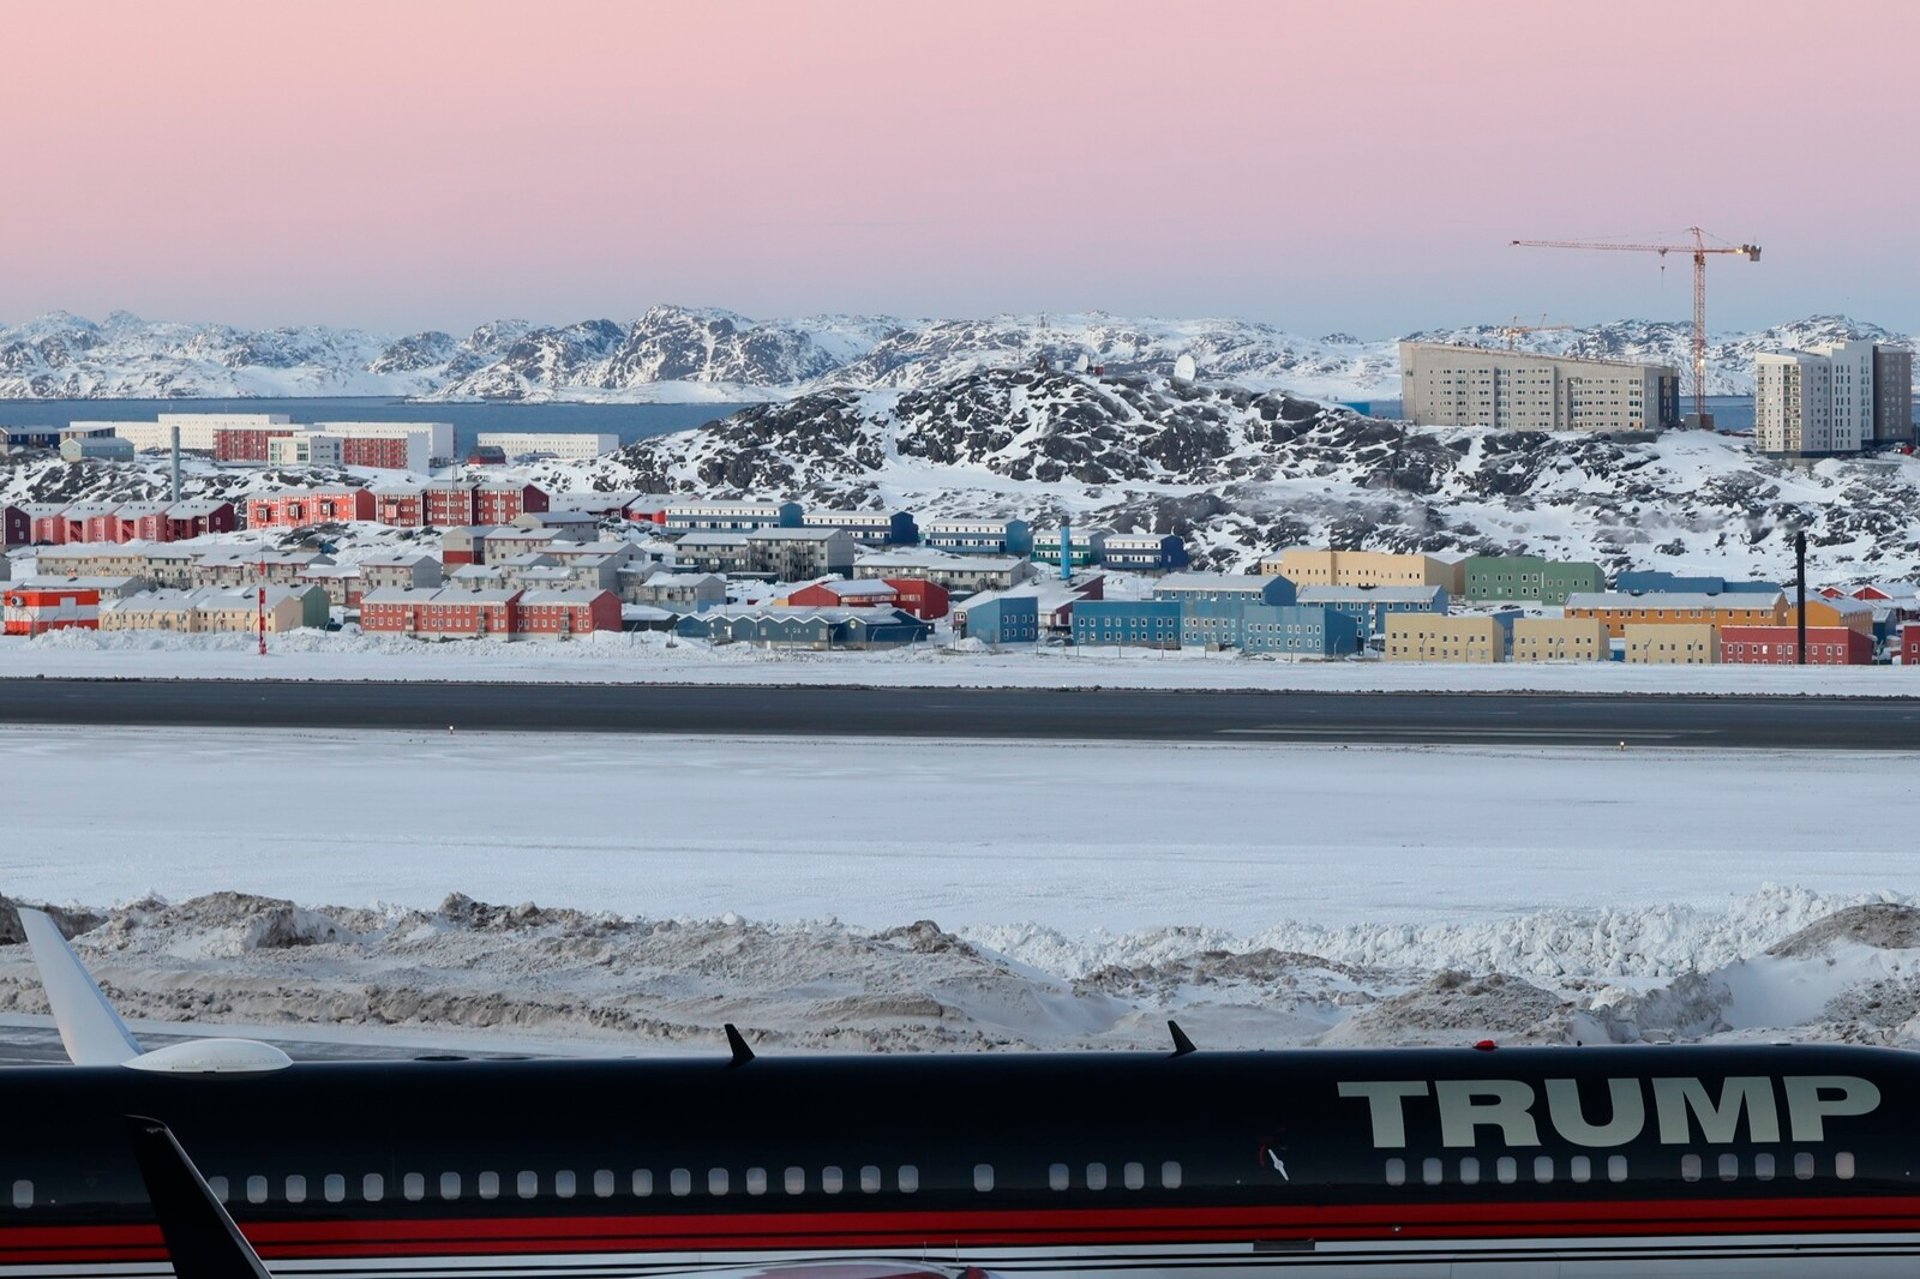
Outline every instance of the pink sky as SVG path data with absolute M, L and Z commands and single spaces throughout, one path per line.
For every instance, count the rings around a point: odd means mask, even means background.
M 1726 259 L 1713 267 L 1715 327 L 1764 323 L 1826 310 L 1917 328 L 1912 143 L 1920 4 L 1835 4 L 1770 21 L 1765 3 L 1125 2 L 508 3 L 42 3 L 8 9 L 8 73 L 0 78 L 10 190 L 0 201 L 0 321 L 61 307 L 97 316 L 119 307 L 157 318 L 457 328 L 490 317 L 627 317 L 658 301 L 721 305 L 764 317 L 826 311 L 962 314 L 1039 310 L 1249 316 L 1316 334 L 1341 329 L 1368 335 L 1542 313 L 1573 322 L 1688 313 L 1687 267 L 1635 256 L 1510 250 L 1507 239 L 1673 234 L 1691 223 L 1766 247 L 1762 264 Z

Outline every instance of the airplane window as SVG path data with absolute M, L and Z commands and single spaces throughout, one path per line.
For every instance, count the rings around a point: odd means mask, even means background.
M 443 1200 L 456 1200 L 460 1198 L 461 1192 L 461 1175 L 453 1172 L 442 1173 L 439 1179 L 439 1185 L 440 1195 Z
M 1495 1168 L 1497 1181 L 1501 1184 L 1506 1185 L 1514 1184 L 1517 1179 L 1517 1163 L 1513 1157 L 1501 1157 L 1496 1160 Z
M 631 1183 L 632 1193 L 637 1197 L 649 1197 L 653 1192 L 653 1177 L 650 1170 L 637 1170 L 632 1173 Z
M 707 1182 L 708 1193 L 717 1196 L 726 1195 L 729 1191 L 729 1172 L 725 1169 L 716 1168 L 709 1171 Z
M 1443 1177 L 1442 1161 L 1437 1158 L 1427 1158 L 1422 1161 L 1422 1181 L 1428 1185 L 1436 1185 L 1441 1184 Z
M 554 1192 L 558 1198 L 572 1198 L 576 1192 L 576 1176 L 571 1170 L 563 1170 L 555 1173 L 554 1184 Z
M 1807 1180 L 1812 1178 L 1815 1170 L 1814 1157 L 1809 1153 L 1803 1152 L 1795 1155 L 1794 1162 L 1794 1174 L 1797 1179 Z
M 492 1199 L 497 1197 L 499 1193 L 499 1177 L 497 1172 L 487 1171 L 479 1173 L 477 1180 L 477 1191 L 482 1199 Z
M 593 1176 L 593 1190 L 596 1197 L 605 1198 L 611 1197 L 615 1192 L 615 1174 L 610 1170 L 596 1170 Z
M 523 1170 L 516 1177 L 516 1190 L 519 1197 L 525 1199 L 534 1198 L 538 1192 L 538 1173 L 531 1171 Z
M 223 1176 L 214 1176 L 207 1179 L 209 1187 L 217 1199 L 223 1204 L 228 1202 L 229 1192 L 229 1186 L 228 1179 Z
M 32 1206 L 34 1199 L 34 1189 L 31 1180 L 14 1180 L 12 1187 L 12 1204 L 17 1209 L 26 1209 Z
M 404 1197 L 410 1201 L 421 1201 L 425 1196 L 425 1180 L 422 1174 L 416 1172 L 403 1175 L 402 1185 Z
M 1755 1156 L 1754 1165 L 1754 1174 L 1756 1179 L 1764 1181 L 1771 1180 L 1775 1174 L 1775 1157 L 1770 1153 L 1763 1153 Z
M 1181 1165 L 1176 1161 L 1166 1161 L 1161 1164 L 1161 1183 L 1164 1188 L 1171 1189 L 1179 1189 L 1182 1183 L 1182 1172 Z
M 323 1197 L 327 1202 L 336 1203 L 344 1201 L 345 1197 L 345 1180 L 342 1174 L 330 1174 L 323 1178 Z
M 1719 1156 L 1717 1163 L 1717 1170 L 1719 1178 L 1724 1181 L 1732 1181 L 1737 1179 L 1738 1173 L 1738 1156 L 1732 1153 L 1724 1153 Z
M 384 1197 L 384 1179 L 382 1174 L 372 1173 L 363 1176 L 363 1198 L 369 1202 L 378 1202 Z
M 1850 1152 L 1838 1152 L 1835 1157 L 1835 1174 L 1837 1178 L 1844 1180 L 1852 1179 L 1855 1174 L 1855 1156 Z
M 863 1193 L 876 1193 L 882 1188 L 882 1177 L 879 1167 L 868 1165 L 860 1168 L 860 1187 Z
M 1095 1191 L 1104 1190 L 1107 1185 L 1107 1171 L 1104 1163 L 1091 1163 L 1087 1166 L 1086 1175 L 1086 1183 L 1088 1188 Z
M 1535 1156 L 1533 1169 L 1535 1181 L 1542 1184 L 1551 1183 L 1554 1177 L 1554 1166 L 1551 1156 Z
M 1055 1191 L 1064 1191 L 1068 1189 L 1070 1184 L 1070 1175 L 1067 1165 L 1060 1163 L 1054 1163 L 1049 1166 L 1049 1187 Z
M 1393 1186 L 1399 1186 L 1404 1184 L 1406 1179 L 1406 1166 L 1404 1160 L 1397 1158 L 1389 1158 L 1385 1164 L 1385 1178 L 1388 1185 Z
M 973 1180 L 976 1191 L 983 1193 L 992 1191 L 994 1187 L 994 1170 L 991 1164 L 982 1163 L 975 1165 L 973 1172 Z
M 1583 1154 L 1571 1158 L 1569 1162 L 1569 1170 L 1571 1179 L 1577 1183 L 1588 1183 L 1591 1178 L 1591 1159 Z
M 747 1193 L 751 1195 L 763 1195 L 767 1188 L 767 1174 L 764 1168 L 755 1167 L 747 1169 L 745 1177 L 745 1185 Z
M 1480 1176 L 1480 1162 L 1477 1157 L 1467 1156 L 1460 1159 L 1460 1179 L 1462 1184 L 1469 1185 L 1479 1184 Z
M 1690 1153 L 1682 1156 L 1681 1163 L 1681 1174 L 1684 1180 L 1690 1182 L 1697 1182 L 1702 1176 L 1702 1162 L 1698 1154 Z
M 257 1204 L 266 1203 L 268 1196 L 268 1179 L 263 1176 L 256 1175 L 248 1177 L 246 1185 L 246 1194 L 249 1203 Z
M 1625 1156 L 1619 1155 L 1613 1155 L 1608 1158 L 1608 1180 L 1617 1183 L 1626 1181 L 1628 1176 L 1628 1162 Z
M 1123 1183 L 1128 1190 L 1138 1190 L 1144 1187 L 1145 1179 L 1143 1164 L 1136 1162 L 1129 1162 L 1123 1165 Z
M 683 1168 L 670 1170 L 669 1180 L 671 1193 L 676 1196 L 685 1196 L 691 1192 L 691 1175 L 689 1170 Z
M 917 1166 L 913 1165 L 902 1165 L 898 1170 L 898 1182 L 899 1190 L 903 1193 L 916 1193 L 919 1187 L 919 1176 Z
M 788 1167 L 784 1173 L 784 1189 L 790 1195 L 797 1195 L 805 1192 L 806 1176 L 804 1169 L 797 1167 Z
M 829 1194 L 839 1194 L 843 1188 L 843 1172 L 838 1166 L 827 1166 L 822 1173 L 822 1190 Z
M 285 1184 L 285 1195 L 288 1202 L 296 1204 L 304 1202 L 307 1192 L 306 1178 L 302 1175 L 295 1174 L 287 1176 Z

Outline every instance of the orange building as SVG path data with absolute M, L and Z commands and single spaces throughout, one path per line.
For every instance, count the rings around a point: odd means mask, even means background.
M 72 586 L 44 587 L 19 587 L 8 588 L 0 599 L 0 623 L 6 635 L 37 636 L 52 630 L 71 628 L 98 629 L 100 596 L 97 588 Z
M 1602 593 L 1576 593 L 1569 595 L 1563 614 L 1568 619 L 1596 618 L 1607 627 L 1610 638 L 1624 638 L 1629 625 L 1779 626 L 1785 622 L 1788 611 L 1784 596 L 1735 592 L 1712 595 L 1688 593 L 1649 592 L 1642 594 Z
M 1873 632 L 1873 605 L 1862 600 L 1843 598 L 1832 599 L 1810 596 L 1806 604 L 1808 629 L 1844 628 L 1871 637 Z M 1792 604 L 1787 604 L 1783 620 L 1784 624 L 1797 628 L 1799 619 L 1799 608 Z

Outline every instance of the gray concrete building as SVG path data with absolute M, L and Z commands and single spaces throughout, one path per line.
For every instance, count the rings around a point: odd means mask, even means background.
M 1912 377 L 1913 357 L 1910 351 L 1876 345 L 1874 352 L 1874 442 L 1881 445 L 1911 443 L 1915 440 L 1912 406 Z
M 1679 425 L 1679 370 L 1666 366 L 1606 360 L 1577 359 L 1436 343 L 1401 342 L 1400 349 L 1403 416 L 1418 425 L 1457 426 L 1506 431 L 1584 431 L 1607 434 L 1655 433 Z

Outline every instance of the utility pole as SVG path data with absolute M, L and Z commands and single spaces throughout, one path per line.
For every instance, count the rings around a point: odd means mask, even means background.
M 1794 537 L 1796 564 L 1797 625 L 1796 650 L 1796 665 L 1807 665 L 1807 621 L 1806 536 L 1804 530 L 1796 530 Z
M 257 586 L 257 621 L 258 655 L 263 658 L 268 655 L 267 642 L 267 564 L 263 554 L 259 567 L 259 580 Z

